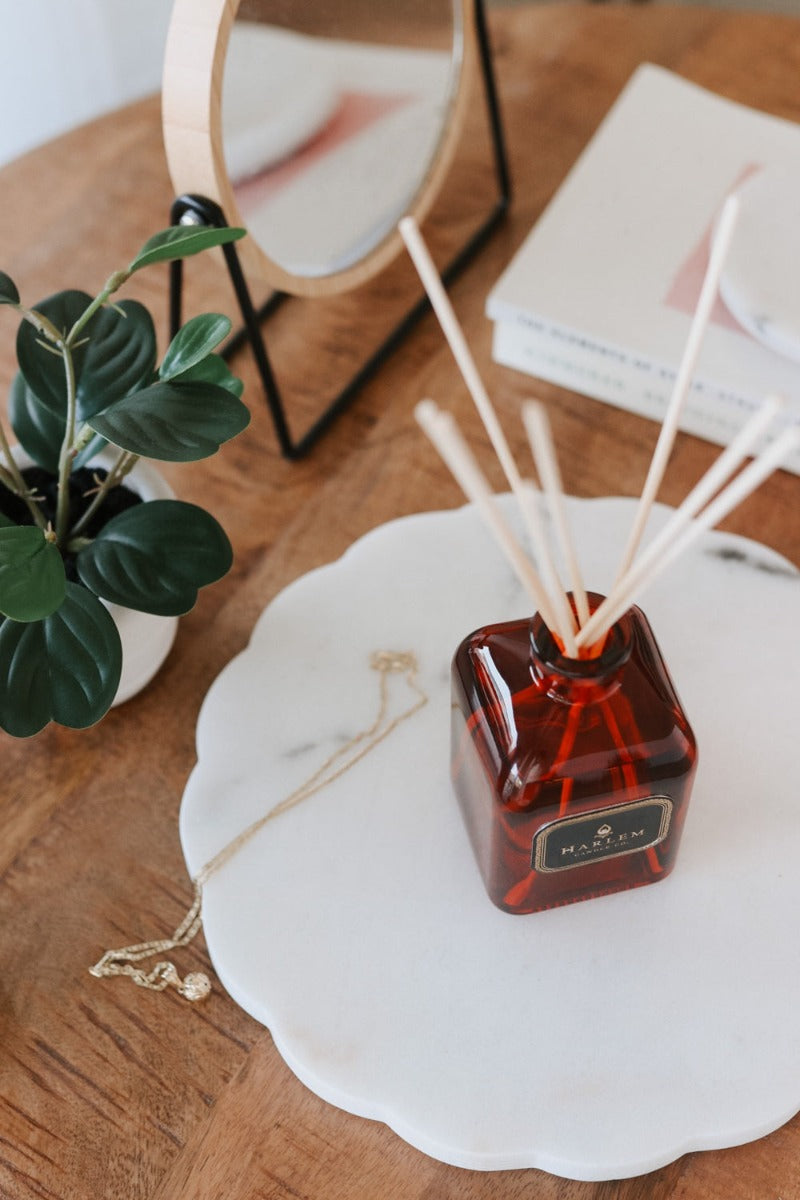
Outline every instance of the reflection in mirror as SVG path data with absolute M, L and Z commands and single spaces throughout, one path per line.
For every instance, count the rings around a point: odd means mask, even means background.
M 400 217 L 410 210 L 434 163 L 458 86 L 463 47 L 462 0 L 243 0 L 231 30 L 224 67 L 222 101 L 223 154 L 241 220 L 265 256 L 290 275 L 317 279 L 343 271 L 362 260 L 393 232 Z

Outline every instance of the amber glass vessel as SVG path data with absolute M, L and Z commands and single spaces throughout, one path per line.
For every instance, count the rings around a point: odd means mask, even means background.
M 696 766 L 696 742 L 644 613 L 634 607 L 614 626 L 597 658 L 567 659 L 540 617 L 484 627 L 468 636 L 455 653 L 452 671 L 453 702 L 452 777 L 487 891 L 494 904 L 511 913 L 528 913 L 644 885 L 665 878 L 674 866 Z M 591 595 L 593 608 L 602 597 Z

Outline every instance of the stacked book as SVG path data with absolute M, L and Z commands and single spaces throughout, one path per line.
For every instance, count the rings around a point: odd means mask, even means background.
M 670 394 L 706 268 L 714 222 L 726 195 L 763 172 L 800 161 L 800 126 L 728 101 L 657 67 L 644 64 L 635 73 L 570 174 L 488 297 L 486 310 L 494 325 L 493 354 L 499 363 L 660 421 Z M 682 429 L 725 445 L 769 391 L 788 398 L 784 423 L 800 420 L 800 363 L 758 336 L 758 313 L 748 327 L 720 298 L 713 313 L 682 420 Z M 792 261 L 793 230 L 786 230 L 785 270 L 800 288 L 800 262 Z M 794 453 L 785 465 L 800 474 L 800 453 Z

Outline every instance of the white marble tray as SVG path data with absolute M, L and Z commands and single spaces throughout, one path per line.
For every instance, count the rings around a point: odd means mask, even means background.
M 643 601 L 700 743 L 700 767 L 677 867 L 662 884 L 529 916 L 504 915 L 486 897 L 448 781 L 449 660 L 459 639 L 479 624 L 524 615 L 529 607 L 470 508 L 394 521 L 363 538 L 339 561 L 296 581 L 266 609 L 247 649 L 225 669 L 205 700 L 198 727 L 199 761 L 183 797 L 181 832 L 189 869 L 194 874 L 221 846 L 299 783 L 375 714 L 375 680 L 368 657 L 378 648 L 414 649 L 431 702 L 346 776 L 262 830 L 205 888 L 205 932 L 216 971 L 233 998 L 269 1028 L 286 1063 L 314 1092 L 350 1112 L 384 1121 L 409 1143 L 445 1162 L 479 1170 L 534 1166 L 578 1180 L 618 1178 L 653 1170 L 689 1150 L 730 1146 L 781 1126 L 800 1106 L 800 815 L 797 786 L 800 574 L 767 548 L 713 533 L 656 585 Z M 587 582 L 605 589 L 633 515 L 630 500 L 570 501 Z M 669 510 L 658 508 L 651 524 L 658 527 Z

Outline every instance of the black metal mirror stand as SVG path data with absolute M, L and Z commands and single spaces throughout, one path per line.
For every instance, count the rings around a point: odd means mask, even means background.
M 294 438 L 290 430 L 282 398 L 269 361 L 261 326 L 287 297 L 286 293 L 275 291 L 259 309 L 254 305 L 235 244 L 222 246 L 226 263 L 243 321 L 242 327 L 230 337 L 222 352 L 227 360 L 246 342 L 251 345 L 282 454 L 289 459 L 299 459 L 307 453 L 426 312 L 430 306 L 426 296 L 421 297 L 380 344 L 323 412 L 299 438 Z M 494 169 L 499 195 L 488 216 L 442 271 L 442 278 L 446 285 L 454 279 L 482 246 L 504 217 L 510 201 L 510 180 L 490 48 L 482 0 L 475 0 L 475 19 L 481 72 L 489 120 Z M 182 195 L 174 201 L 171 212 L 171 224 L 193 224 L 224 227 L 228 224 L 222 209 L 211 200 L 195 195 Z M 173 337 L 181 325 L 183 278 L 183 263 L 179 260 L 170 264 L 170 330 Z

